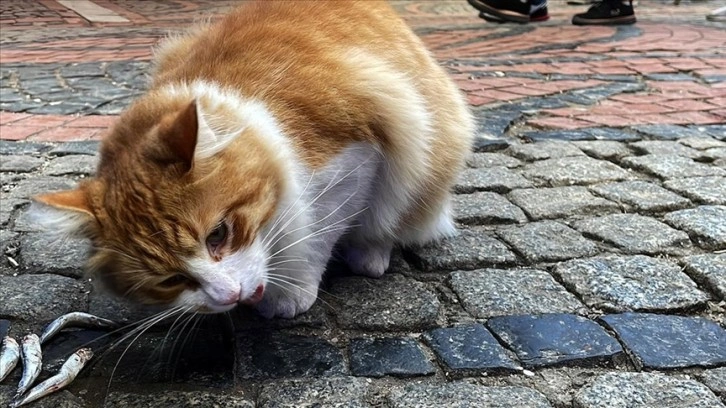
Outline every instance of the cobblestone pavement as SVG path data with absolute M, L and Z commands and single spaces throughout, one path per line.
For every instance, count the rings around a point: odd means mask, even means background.
M 455 207 L 461 235 L 434 246 L 396 252 L 390 272 L 380 280 L 349 276 L 332 265 L 322 296 L 311 311 L 293 320 L 264 321 L 245 309 L 226 315 L 162 323 L 133 342 L 107 352 L 66 391 L 35 404 L 39 407 L 233 407 L 335 406 L 358 407 L 724 407 L 726 385 L 726 26 L 704 20 L 718 2 L 639 1 L 636 25 L 625 27 L 574 27 L 568 19 L 583 8 L 550 1 L 551 21 L 529 25 L 487 24 L 464 2 L 398 1 L 394 3 L 466 92 L 478 119 L 480 137 L 456 188 Z M 97 142 L 119 113 L 144 87 L 152 46 L 167 33 L 209 14 L 218 14 L 236 1 L 167 1 L 93 0 L 126 22 L 96 23 L 52 0 L 1 2 L 0 175 L 0 240 L 4 257 L 0 265 L 0 319 L 10 319 L 14 336 L 39 328 L 62 313 L 81 310 L 129 322 L 149 314 L 98 294 L 81 272 L 86 249 L 84 242 L 52 241 L 31 228 L 24 215 L 29 195 L 69 187 L 95 171 Z M 46 347 L 45 375 L 56 371 L 64 356 L 89 340 L 98 351 L 117 339 L 88 330 L 65 333 Z M 0 406 L 6 405 L 19 376 L 17 372 L 0 387 Z

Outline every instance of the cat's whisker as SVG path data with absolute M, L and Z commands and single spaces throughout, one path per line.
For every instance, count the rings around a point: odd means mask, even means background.
M 268 280 L 270 284 L 278 287 L 286 291 L 290 290 L 291 288 L 296 289 L 302 292 L 313 296 L 313 295 L 317 296 L 317 294 L 310 291 L 292 282 L 287 281 L 277 278 Z M 318 300 L 334 311 L 336 310 L 335 307 L 328 302 L 318 297 L 317 301 Z M 284 285 L 290 286 L 287 289 Z
M 169 352 L 168 366 L 170 365 L 175 353 L 175 349 L 177 352 L 177 362 L 183 350 L 190 333 L 193 331 L 199 319 L 195 320 L 197 316 L 197 312 L 193 312 L 184 322 L 179 331 L 179 336 L 176 337 Z M 185 331 L 186 333 L 185 339 L 180 347 L 177 351 L 177 345 L 180 337 Z M 186 330 L 186 328 L 191 321 L 195 321 L 189 331 Z M 170 380 L 174 380 L 173 379 L 176 369 L 176 362 L 173 370 Z
M 304 196 L 312 182 L 313 178 L 316 172 L 313 170 L 308 181 L 294 202 L 288 206 L 282 214 L 278 217 L 265 235 L 261 241 L 264 247 L 270 233 L 274 231 L 276 226 L 281 222 L 291 209 L 295 207 L 295 206 L 300 200 Z
M 285 275 L 273 274 L 275 273 L 267 275 L 273 277 L 277 280 L 290 280 L 294 282 L 307 283 L 306 281 L 299 279 L 293 278 Z M 333 294 L 318 287 L 318 291 L 322 293 L 324 293 L 332 297 L 337 299 L 341 299 L 340 297 Z
M 279 265 L 290 263 L 309 263 L 309 261 L 304 259 L 301 259 L 297 260 L 285 260 L 267 264 L 268 270 L 275 270 L 273 269 L 268 269 L 270 268 L 275 267 Z

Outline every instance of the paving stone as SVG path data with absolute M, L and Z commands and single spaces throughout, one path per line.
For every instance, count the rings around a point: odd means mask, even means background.
M 470 193 L 478 191 L 492 191 L 500 193 L 505 193 L 517 188 L 524 188 L 531 187 L 532 183 L 520 175 L 513 172 L 505 167 L 491 167 L 489 168 L 466 169 L 461 173 L 457 182 L 454 187 L 455 192 L 460 193 Z
M 506 408 L 516 407 L 539 408 L 552 408 L 545 396 L 532 388 L 517 386 L 504 386 L 498 387 L 477 385 L 461 381 L 442 384 L 432 383 L 413 383 L 394 388 L 387 397 L 387 402 L 391 408 L 434 408 L 449 407 Z
M 475 227 L 468 229 L 460 229 L 457 236 L 444 239 L 435 243 L 419 248 L 413 248 L 411 262 L 419 268 L 427 272 L 447 271 L 456 270 L 470 270 L 488 266 L 509 265 L 517 262 L 517 257 L 500 241 L 490 236 L 488 232 L 480 228 Z
M 357 376 L 376 377 L 389 376 L 406 377 L 435 374 L 435 368 L 424 353 L 417 341 L 409 338 L 381 338 L 377 339 L 357 338 L 350 341 L 350 365 L 352 374 Z
M 627 208 L 633 208 L 640 211 L 659 212 L 680 209 L 690 206 L 691 202 L 689 200 L 662 188 L 652 183 L 639 180 L 618 182 L 592 186 L 589 189 L 596 194 L 623 205 Z
M 96 141 L 79 141 L 75 142 L 68 142 L 60 144 L 48 152 L 51 156 L 80 155 L 97 155 L 99 150 L 100 142 Z
M 537 141 L 542 140 L 557 140 L 577 142 L 582 141 L 598 140 L 619 142 L 628 141 L 636 141 L 642 139 L 638 135 L 631 133 L 619 128 L 599 127 L 586 128 L 571 130 L 541 131 L 527 132 L 522 134 L 523 138 Z
M 632 155 L 632 151 L 623 143 L 615 141 L 577 141 L 572 143 L 582 151 L 588 155 L 600 160 L 612 160 L 617 161 L 624 157 Z
M 709 254 L 695 255 L 684 258 L 684 262 L 688 272 L 693 279 L 705 286 L 715 293 L 722 299 L 726 299 L 726 254 L 717 254 Z
M 40 158 L 24 155 L 4 155 L 0 157 L 0 171 L 10 172 L 25 173 L 36 170 L 42 166 L 44 162 L 44 160 Z
M 3 140 L 0 140 L 0 155 L 38 155 L 52 148 L 52 146 L 48 144 L 29 142 L 19 142 Z
M 704 159 L 714 161 L 714 166 L 717 161 L 726 159 L 726 147 L 719 147 L 717 148 L 711 148 L 702 152 Z
M 521 227 L 508 227 L 498 230 L 499 236 L 523 255 L 529 262 L 557 261 L 597 254 L 598 250 L 594 243 L 582 237 L 579 233 L 560 223 L 553 221 L 541 221 L 527 224 Z
M 609 362 L 622 355 L 623 351 L 616 339 L 612 337 L 598 324 L 585 318 L 571 314 L 543 314 L 494 317 L 487 321 L 487 326 L 514 351 L 519 359 L 525 366 L 534 367 L 540 367 L 565 364 L 570 365 L 590 364 L 594 362 Z
M 575 312 L 583 307 L 574 295 L 568 292 L 545 271 L 530 269 L 483 269 L 474 271 L 460 271 L 452 272 L 450 276 L 450 285 L 461 301 L 465 310 L 476 318 L 488 318 L 494 316 L 499 316 L 520 314 L 563 313 Z
M 524 167 L 523 175 L 534 182 L 537 186 L 549 186 L 553 187 L 560 186 L 591 184 L 612 181 L 618 181 L 633 178 L 630 173 L 612 163 L 587 157 L 563 157 L 565 158 L 544 160 L 530 164 Z
M 708 249 L 722 249 L 726 248 L 726 206 L 701 206 L 696 208 L 677 211 L 666 214 L 665 221 L 675 227 L 686 231 L 697 244 Z
M 347 277 L 335 280 L 329 290 L 332 297 L 338 301 L 335 310 L 339 324 L 345 328 L 352 328 L 378 330 L 412 330 L 434 326 L 441 306 L 436 295 L 429 290 L 425 284 L 404 277 L 392 275 L 386 275 L 380 279 L 375 280 L 361 277 Z
M 366 402 L 366 395 L 370 386 L 366 379 L 354 377 L 332 377 L 329 378 L 284 380 L 264 385 L 257 400 L 259 408 L 328 407 L 367 408 L 372 406 Z
M 496 138 L 487 138 L 479 136 L 475 138 L 473 143 L 472 150 L 475 152 L 494 152 L 506 149 L 510 144 L 508 141 L 498 137 Z
M 211 391 L 174 391 L 166 390 L 163 392 L 156 392 L 149 394 L 137 394 L 122 392 L 113 392 L 109 394 L 105 402 L 104 407 L 109 408 L 126 408 L 167 407 L 194 407 L 205 408 L 209 407 L 222 408 L 253 408 L 256 406 L 253 398 L 245 396 L 240 393 L 231 393 L 217 390 Z
M 84 273 L 84 265 L 89 255 L 89 243 L 84 240 L 68 238 L 63 239 L 42 233 L 31 233 L 21 237 L 21 264 L 24 270 L 33 273 L 53 273 L 76 278 L 82 277 Z
M 56 177 L 40 176 L 20 181 L 15 188 L 10 191 L 9 198 L 24 199 L 29 199 L 36 195 L 54 191 L 66 190 L 74 188 L 78 183 L 68 178 Z
M 512 202 L 522 208 L 531 219 L 536 220 L 559 218 L 575 216 L 604 214 L 619 210 L 617 205 L 605 199 L 593 196 L 585 187 L 577 186 L 530 189 L 522 189 L 513 191 L 507 196 Z
M 639 253 L 652 254 L 681 252 L 685 248 L 691 248 L 691 244 L 688 234 L 674 229 L 656 219 L 635 214 L 611 214 L 605 216 L 578 221 L 573 226 L 586 236 L 607 242 L 616 246 L 628 253 Z
M 511 203 L 505 198 L 497 193 L 489 192 L 477 192 L 470 194 L 460 194 L 454 195 L 452 201 L 455 220 L 462 223 L 472 225 L 523 223 L 527 221 L 527 218 L 521 209 Z
M 710 369 L 705 371 L 699 375 L 699 379 L 709 388 L 723 399 L 726 395 L 726 367 L 722 367 L 720 368 Z
M 585 154 L 572 143 L 561 141 L 544 141 L 535 143 L 514 145 L 510 146 L 509 151 L 514 157 L 524 160 L 529 161 L 541 160 L 574 156 L 582 156 Z
M 726 175 L 725 170 L 702 163 L 696 162 L 689 158 L 675 155 L 644 155 L 646 156 L 626 157 L 621 162 L 626 166 L 647 172 L 656 176 L 662 179 L 667 179 L 687 177 L 712 176 L 721 176 Z
M 696 135 L 707 135 L 715 138 L 719 140 L 726 141 L 726 125 L 720 124 L 715 124 L 711 125 L 695 125 L 688 127 L 696 132 Z
M 696 129 L 674 125 L 656 124 L 658 125 L 637 125 L 632 127 L 639 132 L 659 140 L 671 140 L 689 137 L 695 137 L 702 136 L 703 133 Z
M 83 408 L 88 406 L 82 400 L 68 391 L 62 391 L 43 398 L 32 403 L 32 408 Z M 11 406 L 12 396 L 14 396 L 18 386 L 4 385 L 0 385 L 0 406 L 7 407 Z
M 683 273 L 678 265 L 667 260 L 639 255 L 633 256 L 611 256 L 569 261 L 557 265 L 553 272 L 569 288 L 580 295 L 584 302 L 592 308 L 617 311 L 640 310 L 676 310 L 703 305 L 709 298 Z
M 423 337 L 426 342 L 435 353 L 448 375 L 464 376 L 479 375 L 485 373 L 509 373 L 521 371 L 521 367 L 511 359 L 507 352 L 484 326 L 477 324 L 470 324 L 447 328 L 435 329 L 425 333 Z
M 661 373 L 651 373 L 613 372 L 598 376 L 585 386 L 576 392 L 574 399 L 574 408 L 613 408 L 617 407 L 638 408 L 723 408 L 723 404 L 703 385 L 692 379 L 684 379 L 666 375 Z
M 726 177 L 692 177 L 694 178 L 668 180 L 664 184 L 665 187 L 684 195 L 694 200 L 705 204 L 722 205 L 726 205 Z
M 336 347 L 322 338 L 275 332 L 257 330 L 250 332 L 242 332 L 237 335 L 237 379 L 335 376 L 346 374 L 342 352 Z
M 510 156 L 500 153 L 472 153 L 467 159 L 467 165 L 472 168 L 479 168 L 500 167 L 513 168 L 521 166 L 522 162 L 519 160 Z
M 692 158 L 693 159 L 701 157 L 701 152 L 698 151 L 675 141 L 663 141 L 659 140 L 655 141 L 650 140 L 646 141 L 641 141 L 629 144 L 631 147 L 642 154 L 661 155 L 674 155 Z
M 91 175 L 95 174 L 96 169 L 98 162 L 98 156 L 76 155 L 68 155 L 66 156 L 58 157 L 50 162 L 44 171 L 46 175 L 54 176 L 71 175 Z
M 71 278 L 47 274 L 38 275 L 0 276 L 0 315 L 12 319 L 16 319 L 30 322 L 49 321 L 65 313 L 80 311 L 85 311 L 87 307 L 87 297 L 84 286 L 79 282 Z
M 638 367 L 652 369 L 668 369 L 698 366 L 705 367 L 712 367 L 726 363 L 726 330 L 710 320 L 696 317 L 690 317 L 642 313 L 625 313 L 613 315 L 606 315 L 601 318 L 617 335 L 626 348 L 630 350 Z
M 703 136 L 699 137 L 689 137 L 678 140 L 678 142 L 689 147 L 700 150 L 704 150 L 714 148 L 722 148 L 726 147 L 726 143 L 707 136 Z
M 12 216 L 16 208 L 20 207 L 29 202 L 27 200 L 7 198 L 4 194 L 0 198 L 0 224 L 5 225 L 9 223 Z

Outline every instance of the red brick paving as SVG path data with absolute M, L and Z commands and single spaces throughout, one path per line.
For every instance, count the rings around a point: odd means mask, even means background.
M 645 2 L 636 9 L 641 35 L 617 41 L 599 42 L 612 36 L 617 30 L 612 27 L 575 27 L 568 22 L 572 14 L 585 8 L 565 6 L 563 0 L 550 1 L 551 21 L 518 34 L 509 32 L 518 26 L 485 23 L 477 17 L 477 12 L 463 1 L 458 2 L 396 1 L 392 3 L 413 27 L 429 27 L 421 36 L 437 58 L 445 62 L 455 59 L 460 62 L 447 65 L 472 106 L 480 109 L 529 97 L 551 95 L 572 90 L 599 86 L 605 82 L 592 80 L 551 80 L 515 77 L 517 74 L 608 75 L 640 75 L 689 73 L 700 77 L 726 75 L 726 36 L 723 29 L 691 24 L 693 12 L 703 17 L 713 6 L 703 2 L 674 6 L 668 2 Z M 79 62 L 134 60 L 150 60 L 154 46 L 163 35 L 163 31 L 120 30 L 113 36 L 96 34 L 84 27 L 146 27 L 179 29 L 210 14 L 216 15 L 236 4 L 236 0 L 177 0 L 173 1 L 93 0 L 98 4 L 128 19 L 128 23 L 106 24 L 91 23 L 54 0 L 6 0 L 0 3 L 0 22 L 3 32 L 0 60 L 4 63 Z M 656 123 L 691 124 L 723 123 L 726 116 L 726 83 L 705 84 L 688 81 L 646 81 L 647 88 L 642 92 L 617 94 L 595 105 L 543 110 L 527 121 L 527 125 L 538 128 L 569 129 L 596 126 L 620 126 Z M 83 140 L 100 138 L 117 117 L 34 115 L 0 112 L 0 138 L 10 140 Z M 53 38 L 53 30 L 60 28 L 78 30 L 79 36 L 72 39 Z M 50 30 L 47 41 L 26 41 L 23 37 L 35 33 L 31 30 Z

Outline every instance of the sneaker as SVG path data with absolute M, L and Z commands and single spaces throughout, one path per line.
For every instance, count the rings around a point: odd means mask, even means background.
M 613 25 L 634 24 L 636 20 L 633 9 L 632 3 L 612 2 L 608 0 L 603 1 L 595 4 L 585 13 L 576 14 L 572 19 L 572 23 L 576 25 Z
M 548 13 L 547 7 L 537 9 L 530 17 L 529 22 L 541 22 L 549 20 L 550 17 Z M 480 12 L 479 17 L 489 22 L 496 23 L 506 23 L 509 22 L 498 17 L 484 13 L 485 12 Z
M 492 16 L 504 21 L 508 21 L 520 23 L 527 23 L 530 21 L 542 21 L 549 18 L 546 1 L 542 4 L 536 6 L 532 5 L 530 0 L 467 0 L 470 5 L 477 9 L 485 15 Z M 538 20 L 531 20 L 531 16 L 534 16 L 536 13 Z

